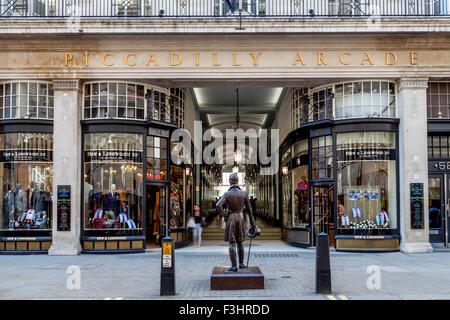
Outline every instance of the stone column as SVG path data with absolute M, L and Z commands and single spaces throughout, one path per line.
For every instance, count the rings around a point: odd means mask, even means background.
M 428 177 L 427 154 L 427 104 L 426 99 L 427 79 L 421 78 L 401 78 L 398 82 L 399 88 L 397 111 L 400 119 L 399 132 L 399 180 L 397 183 L 400 193 L 400 229 L 401 237 L 400 248 L 402 252 L 408 253 L 429 252 L 433 251 L 432 247 L 429 242 L 428 199 Z M 410 198 L 410 183 L 423 183 L 424 190 L 424 229 L 411 229 Z
M 49 255 L 78 255 L 81 251 L 80 239 L 81 197 L 81 127 L 80 123 L 81 113 L 81 100 L 78 80 L 53 80 L 54 96 L 54 130 L 53 134 L 54 138 L 53 157 L 53 211 L 52 244 L 49 250 Z M 57 231 L 57 185 L 71 185 L 70 231 Z

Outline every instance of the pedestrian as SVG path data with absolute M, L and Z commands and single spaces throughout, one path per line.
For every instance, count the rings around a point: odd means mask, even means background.
M 193 230 L 193 237 L 194 245 L 197 244 L 196 246 L 199 247 L 201 246 L 201 238 L 202 230 L 203 226 L 206 226 L 206 220 L 204 212 L 200 210 L 200 206 L 196 205 L 194 207 L 194 215 L 195 227 Z

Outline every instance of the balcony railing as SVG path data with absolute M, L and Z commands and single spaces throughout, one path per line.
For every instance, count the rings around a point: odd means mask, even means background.
M 53 17 L 57 18 L 70 17 L 146 17 L 150 18 L 173 17 L 189 17 L 193 18 L 224 17 L 242 16 L 243 18 L 264 17 L 309 17 L 313 16 L 326 17 L 360 17 L 379 16 L 383 17 L 408 16 L 450 16 L 450 0 L 0 0 L 0 18 L 37 17 Z

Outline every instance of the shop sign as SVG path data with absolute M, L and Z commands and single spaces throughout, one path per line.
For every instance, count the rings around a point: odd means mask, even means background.
M 127 162 L 142 163 L 142 151 L 116 150 L 90 150 L 84 152 L 84 162 L 99 162 L 108 161 Z
M 423 229 L 424 214 L 423 213 L 424 202 L 423 183 L 410 183 L 410 199 L 411 221 L 411 229 Z
M 49 162 L 53 161 L 53 150 L 44 150 L 24 149 L 16 150 L 12 149 L 0 150 L 0 162 Z
M 291 168 L 293 169 L 300 166 L 308 165 L 309 159 L 309 158 L 308 154 L 304 154 L 296 157 L 292 159 L 291 164 Z
M 396 160 L 396 149 L 380 148 L 375 149 L 371 148 L 360 148 L 362 149 L 357 149 L 337 150 L 337 161 L 348 161 L 369 160 Z
M 311 129 L 310 132 L 310 137 L 317 137 L 326 135 L 330 135 L 331 133 L 331 128 L 329 127 L 324 127 L 326 128 Z
M 450 160 L 446 160 L 442 161 L 429 161 L 429 171 L 436 172 L 450 172 Z
M 70 231 L 70 216 L 71 194 L 71 185 L 58 185 L 57 188 L 57 231 Z

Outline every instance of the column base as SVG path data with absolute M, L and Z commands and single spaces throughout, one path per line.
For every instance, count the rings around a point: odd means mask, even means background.
M 78 242 L 78 244 L 52 244 L 48 251 L 48 255 L 54 256 L 58 256 L 58 255 L 62 256 L 75 255 L 79 255 L 81 252 L 81 246 Z
M 433 252 L 433 248 L 429 242 L 414 242 L 410 243 L 402 243 L 400 244 L 400 248 L 401 252 L 406 253 L 426 253 Z

